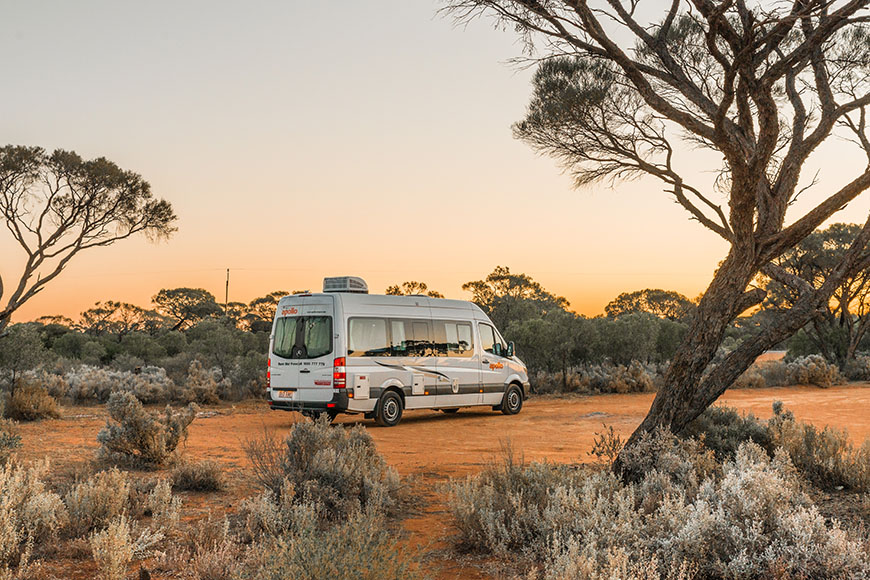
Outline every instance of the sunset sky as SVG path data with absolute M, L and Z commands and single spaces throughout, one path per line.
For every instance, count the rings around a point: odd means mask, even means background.
M 566 296 L 576 311 L 595 316 L 619 293 L 648 287 L 672 288 L 693 298 L 705 288 L 727 245 L 695 222 L 651 180 L 576 189 L 552 159 L 542 157 L 511 136 L 511 124 L 522 118 L 529 99 L 531 73 L 507 62 L 522 51 L 512 30 L 497 31 L 485 20 L 458 27 L 430 1 L 314 2 L 149 2 L 4 1 L 0 27 L 1 79 L 0 142 L 71 149 L 88 158 L 103 156 L 146 177 L 156 195 L 171 201 L 179 217 L 177 233 L 166 243 L 131 240 L 78 256 L 63 275 L 13 316 L 16 322 L 56 313 L 73 317 L 99 300 L 122 300 L 146 307 L 160 288 L 203 287 L 223 300 L 226 268 L 231 269 L 230 300 L 245 302 L 274 290 L 319 289 L 324 275 L 362 275 L 374 293 L 406 280 L 419 280 L 453 298 L 468 298 L 461 283 L 482 278 L 499 264 L 530 275 L 554 293 Z M 839 144 L 825 148 L 804 173 L 822 169 L 820 186 L 804 195 L 794 209 L 805 208 L 865 164 Z M 0 234 L 0 270 L 7 288 L 17 281 L 23 254 L 4 229 Z M 864 221 L 870 202 L 866 196 L 836 217 L 837 221 Z M 693 175 L 709 180 L 718 160 L 693 154 Z

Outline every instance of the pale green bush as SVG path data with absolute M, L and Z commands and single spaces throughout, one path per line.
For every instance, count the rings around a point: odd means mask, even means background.
M 844 375 L 850 380 L 855 381 L 866 381 L 870 380 L 870 354 L 866 353 L 857 353 L 855 358 L 848 361 L 847 362 L 843 371 Z
M 296 501 L 316 503 L 322 507 L 322 516 L 327 519 L 342 519 L 354 511 L 388 511 L 396 505 L 400 479 L 394 469 L 387 465 L 367 431 L 360 425 L 349 428 L 331 425 L 324 419 L 316 422 L 300 422 L 293 425 L 287 438 L 282 443 L 269 436 L 246 443 L 246 450 L 258 479 L 278 500 L 290 488 Z
M 26 566 L 31 556 L 34 546 L 47 541 L 56 534 L 68 522 L 68 513 L 58 495 L 46 489 L 43 479 L 48 470 L 48 463 L 43 463 L 30 467 L 19 466 L 10 463 L 0 468 L 0 567 L 15 566 Z
M 173 411 L 168 405 L 162 417 L 154 415 L 145 410 L 141 402 L 129 392 L 116 392 L 111 395 L 107 404 L 107 409 L 114 424 L 109 421 L 98 434 L 97 439 L 101 445 L 98 451 L 98 458 L 106 462 L 149 467 L 163 465 L 171 458 L 180 442 L 186 438 L 189 426 L 195 417 L 197 408 L 193 403 L 183 410 Z
M 27 383 L 22 379 L 16 388 L 7 399 L 5 407 L 5 416 L 19 421 L 33 421 L 52 418 L 60 418 L 61 414 L 56 400 L 50 396 L 47 390 L 39 385 Z
M 9 461 L 16 449 L 21 448 L 21 437 L 19 433 L 15 422 L 8 419 L 0 418 L 0 468 Z M 0 417 L 2 417 L 2 409 L 0 409 Z
M 764 448 L 772 455 L 774 449 L 773 436 L 767 423 L 759 420 L 752 414 L 742 415 L 735 409 L 730 407 L 717 405 L 710 407 L 683 430 L 680 436 L 699 438 L 703 436 L 704 445 L 713 451 L 720 461 L 733 458 L 739 446 L 746 441 L 752 441 Z
M 195 402 L 205 404 L 215 404 L 219 402 L 220 394 L 230 388 L 231 384 L 229 380 L 223 378 L 219 368 L 205 369 L 199 359 L 195 359 L 190 362 L 185 388 L 181 395 L 182 399 L 188 402 Z
M 551 373 L 539 371 L 530 378 L 534 392 L 542 394 L 553 393 L 622 393 L 654 391 L 660 372 L 657 365 L 645 364 L 635 360 L 628 365 L 607 363 L 584 365 L 570 369 L 563 379 L 563 372 Z
M 64 378 L 69 385 L 67 395 L 75 402 L 89 401 L 106 402 L 113 392 L 129 392 L 144 403 L 166 402 L 176 398 L 177 390 L 174 382 L 166 375 L 166 371 L 160 367 L 150 366 L 143 367 L 139 373 L 83 365 L 67 372 Z
M 221 464 L 214 461 L 206 460 L 198 462 L 183 461 L 174 466 L 171 475 L 173 489 L 183 491 L 221 491 L 227 486 Z
M 69 389 L 69 385 L 62 374 L 58 374 L 55 372 L 48 372 L 43 369 L 41 370 L 32 370 L 21 373 L 22 381 L 27 384 L 37 385 L 47 390 L 49 395 L 56 399 L 60 399 L 66 396 Z
M 106 527 L 110 522 L 128 511 L 131 486 L 126 473 L 114 468 L 110 470 L 97 473 L 86 480 L 73 485 L 64 497 L 64 502 L 69 512 L 70 518 L 69 528 L 72 535 L 76 536 Z
M 182 501 L 179 497 L 173 496 L 171 484 L 166 479 L 161 479 L 149 494 L 145 500 L 146 510 L 151 513 L 152 517 L 157 524 L 162 527 L 172 528 L 177 525 L 180 517 L 180 512 Z

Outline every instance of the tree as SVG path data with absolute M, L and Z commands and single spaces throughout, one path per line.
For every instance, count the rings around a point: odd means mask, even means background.
M 577 357 L 578 344 L 586 335 L 578 323 L 581 319 L 576 314 L 556 309 L 543 317 L 515 321 L 504 329 L 506 335 L 517 343 L 518 353 L 531 369 L 545 369 L 550 372 L 562 372 L 562 388 L 567 391 L 567 378 L 568 370 Z
M 384 293 L 387 295 L 424 295 L 436 298 L 444 298 L 442 293 L 432 290 L 428 290 L 428 286 L 426 283 L 414 281 L 405 281 L 401 286 L 395 285 L 389 286 Z
M 108 334 L 113 335 L 120 341 L 130 332 L 152 332 L 163 325 L 164 319 L 156 312 L 152 310 L 147 310 L 132 304 L 110 300 L 95 303 L 94 307 L 82 312 L 79 321 L 79 327 L 86 333 L 98 336 Z
M 555 310 L 565 310 L 569 305 L 568 301 L 563 297 L 553 295 L 544 289 L 541 285 L 526 274 L 512 274 L 508 267 L 498 266 L 484 280 L 472 281 L 463 284 L 462 289 L 472 293 L 472 299 L 493 321 L 499 328 L 506 329 L 511 322 L 544 316 L 549 312 Z
M 175 215 L 168 201 L 153 198 L 149 184 L 139 175 L 122 169 L 104 157 L 86 161 L 75 153 L 58 149 L 49 155 L 40 147 L 9 146 L 0 147 L 0 210 L 7 228 L 27 256 L 17 285 L 12 287 L 5 306 L 0 311 L 0 334 L 7 327 L 13 313 L 61 273 L 71 259 L 81 251 L 109 245 L 140 233 L 152 238 L 168 237 L 174 230 Z M 4 293 L 3 280 L 0 276 L 0 299 Z
M 678 292 L 659 289 L 645 289 L 628 293 L 622 293 L 605 306 L 605 313 L 610 318 L 615 318 L 629 313 L 644 312 L 652 314 L 658 317 L 674 321 L 685 321 L 693 314 L 695 306 L 688 298 Z
M 0 369 L 4 369 L 10 373 L 10 383 L 12 392 L 16 389 L 18 376 L 24 371 L 30 370 L 46 360 L 47 354 L 38 330 L 39 325 L 29 324 L 17 324 L 10 327 L 8 332 L 0 338 Z
M 541 152 L 557 158 L 573 174 L 577 185 L 647 176 L 658 180 L 691 217 L 728 242 L 729 250 L 700 301 L 688 331 L 671 362 L 649 412 L 626 445 L 630 448 L 641 434 L 663 426 L 679 432 L 710 405 L 764 350 L 796 332 L 824 306 L 843 278 L 870 265 L 865 246 L 870 234 L 869 220 L 824 284 L 817 288 L 777 266 L 774 261 L 870 186 L 870 164 L 852 169 L 839 164 L 837 178 L 846 181 L 844 186 L 827 190 L 810 211 L 793 216 L 795 198 L 813 184 L 801 179 L 801 171 L 811 154 L 832 137 L 847 135 L 870 160 L 870 140 L 866 132 L 866 108 L 870 101 L 870 34 L 866 23 L 869 0 L 792 0 L 750 4 L 745 0 L 674 0 L 647 19 L 636 1 L 448 0 L 448 9 L 464 20 L 484 13 L 495 17 L 496 25 L 516 30 L 540 61 L 534 80 L 533 96 L 526 117 L 514 126 L 516 136 Z M 761 303 L 766 293 L 749 285 L 761 271 L 796 290 L 800 298 L 771 324 L 738 346 L 713 368 L 710 364 L 730 324 L 739 314 Z M 697 159 L 689 157 L 699 148 L 711 151 L 722 161 L 712 183 L 693 182 L 701 172 L 686 173 L 677 162 L 696 167 Z
M 248 327 L 252 332 L 268 332 L 271 328 L 272 322 L 274 318 L 278 302 L 285 296 L 290 294 L 285 291 L 273 291 L 265 296 L 253 299 L 248 305 L 245 315 L 243 319 Z
M 841 278 L 834 290 L 830 301 L 821 307 L 805 329 L 807 337 L 826 359 L 844 368 L 849 361 L 854 359 L 858 346 L 870 327 L 870 268 L 866 268 Z M 813 288 L 819 288 L 835 273 L 835 269 L 861 232 L 861 225 L 836 223 L 823 230 L 815 231 L 776 260 L 776 264 L 791 275 L 797 276 L 811 284 Z M 766 309 L 776 312 L 791 309 L 800 297 L 792 288 L 773 279 L 767 278 L 763 280 L 768 295 L 763 304 Z
M 160 313 L 172 319 L 173 323 L 171 330 L 182 330 L 208 317 L 220 315 L 223 311 L 211 293 L 201 288 L 177 288 L 173 289 L 162 289 L 151 300 L 156 304 Z

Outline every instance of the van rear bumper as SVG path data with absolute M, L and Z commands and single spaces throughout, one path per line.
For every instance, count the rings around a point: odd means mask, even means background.
M 269 403 L 270 409 L 275 410 L 296 411 L 300 412 L 307 411 L 330 412 L 345 412 L 348 408 L 348 399 L 347 392 L 342 390 L 334 392 L 333 397 L 330 401 L 282 401 L 269 399 Z

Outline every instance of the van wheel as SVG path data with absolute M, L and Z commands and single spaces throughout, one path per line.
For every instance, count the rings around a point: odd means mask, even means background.
M 447 408 L 445 409 L 439 409 L 444 413 L 449 414 L 453 414 L 458 412 L 460 408 Z
M 506 415 L 513 415 L 517 414 L 521 411 L 523 403 L 522 393 L 516 385 L 511 385 L 505 393 L 501 406 L 501 412 Z
M 378 402 L 376 410 L 376 421 L 380 426 L 389 427 L 397 425 L 400 421 L 402 416 L 403 408 L 401 397 L 394 391 L 387 391 L 381 397 Z

